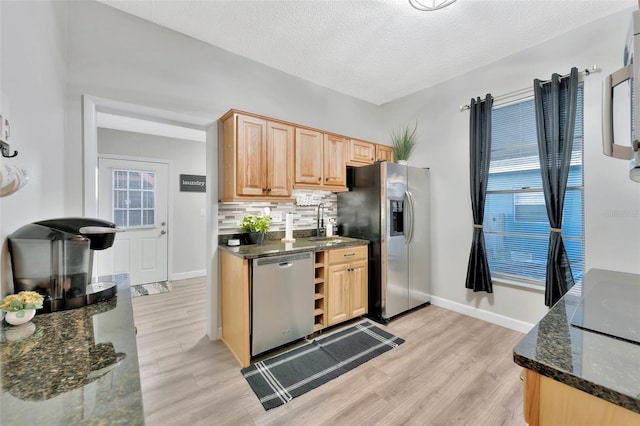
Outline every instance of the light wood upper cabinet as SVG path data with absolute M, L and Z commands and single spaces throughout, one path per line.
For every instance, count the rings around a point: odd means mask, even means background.
M 237 138 L 236 142 L 237 156 L 237 183 L 236 194 L 250 196 L 262 196 L 266 190 L 266 145 L 267 121 L 251 117 L 241 116 L 237 116 Z
M 347 191 L 346 182 L 346 166 L 371 164 L 379 154 L 375 143 L 358 140 L 250 113 L 232 109 L 221 117 L 222 127 L 222 151 L 219 156 L 220 162 L 220 187 L 221 201 L 290 201 L 293 188 L 324 190 L 334 192 Z
M 289 200 L 293 184 L 293 148 L 294 128 L 286 124 L 232 111 L 223 117 L 223 175 L 222 200 L 227 201 L 247 201 L 263 198 L 273 199 L 278 198 Z
M 376 161 L 382 161 L 393 162 L 393 148 L 388 146 L 382 145 L 377 144 L 375 147 L 375 157 Z
M 291 195 L 293 184 L 293 147 L 294 127 L 285 124 L 273 122 L 267 122 L 267 150 L 266 154 L 267 166 L 267 191 L 269 196 L 277 196 L 288 197 Z
M 346 156 L 348 145 L 348 140 L 343 137 L 329 134 L 324 134 L 324 185 L 342 187 L 346 189 Z
M 324 148 L 323 141 L 323 134 L 317 131 L 303 128 L 295 128 L 295 184 L 318 185 L 322 185 L 323 171 L 323 152 Z
M 359 140 L 355 139 L 351 139 L 349 144 L 350 150 L 348 164 L 357 165 L 372 164 L 374 161 L 376 153 L 376 144 L 369 142 Z
M 304 128 L 295 128 L 295 175 L 294 188 L 330 190 L 334 192 L 346 191 L 346 158 L 349 140 L 341 136 L 326 134 L 313 130 Z
M 332 250 L 328 251 L 328 260 L 325 301 L 327 310 L 327 325 L 332 325 L 368 313 L 368 246 L 359 246 Z

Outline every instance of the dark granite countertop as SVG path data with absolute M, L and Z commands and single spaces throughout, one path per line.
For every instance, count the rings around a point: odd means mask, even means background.
M 354 246 L 367 245 L 369 241 L 360 239 L 338 236 L 330 237 L 325 240 L 313 241 L 309 237 L 297 238 L 294 243 L 284 243 L 278 240 L 266 240 L 262 245 L 244 245 L 233 247 L 223 245 L 219 245 L 220 249 L 246 259 L 252 259 L 262 257 L 266 257 L 313 251 L 321 251 L 331 249 Z
M 516 364 L 550 378 L 640 414 L 640 344 L 617 338 L 605 334 L 583 329 L 571 324 L 573 316 L 577 309 L 582 309 L 581 304 L 584 298 L 595 287 L 602 289 L 620 284 L 637 288 L 640 293 L 640 275 L 596 269 L 591 269 L 584 277 L 582 283 L 573 287 L 514 348 L 514 360 Z M 631 304 L 621 303 L 614 308 L 630 310 L 624 313 L 635 323 L 640 313 Z M 603 303 L 611 303 L 603 299 Z
M 122 274 L 111 277 L 101 277 L 101 281 L 114 281 L 118 283 L 118 294 L 110 300 L 76 309 L 36 315 L 31 322 L 18 327 L 10 326 L 3 320 L 0 329 L 0 424 L 13 425 L 26 424 L 84 425 L 103 424 L 144 425 L 144 418 L 134 323 L 128 274 Z

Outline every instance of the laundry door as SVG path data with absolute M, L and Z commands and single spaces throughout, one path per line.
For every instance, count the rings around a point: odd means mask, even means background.
M 96 253 L 97 275 L 106 275 L 129 272 L 132 285 L 166 281 L 168 276 L 168 235 L 169 230 L 167 213 L 168 209 L 168 164 L 164 163 L 108 158 L 98 158 L 99 173 L 98 180 L 98 214 L 100 218 L 114 222 L 120 230 L 117 234 L 112 248 Z

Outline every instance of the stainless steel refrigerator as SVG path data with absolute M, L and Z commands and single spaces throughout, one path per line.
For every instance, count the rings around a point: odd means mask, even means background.
M 411 309 L 430 302 L 430 245 L 429 170 L 385 162 L 366 166 L 350 168 L 348 176 L 349 192 L 338 193 L 337 216 L 343 235 L 370 240 L 369 249 L 369 316 L 376 320 L 386 322 L 392 317 Z

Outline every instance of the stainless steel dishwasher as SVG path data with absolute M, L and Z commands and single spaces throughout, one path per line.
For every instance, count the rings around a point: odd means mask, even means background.
M 308 252 L 296 254 L 256 259 L 252 261 L 252 345 L 251 354 L 255 355 L 306 336 L 313 332 L 313 295 L 314 291 L 312 253 Z

